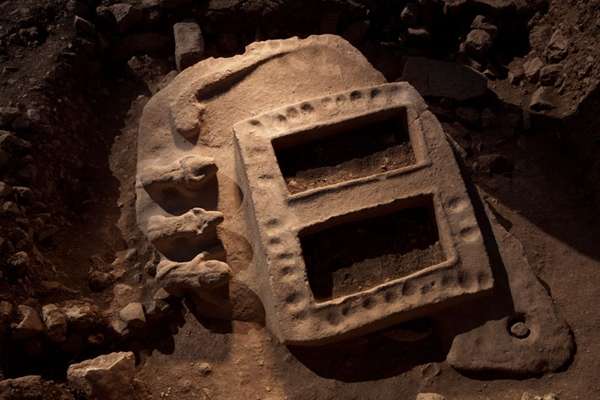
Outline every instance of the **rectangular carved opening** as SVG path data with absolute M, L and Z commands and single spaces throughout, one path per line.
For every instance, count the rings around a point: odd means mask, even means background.
M 300 239 L 310 287 L 317 301 L 324 301 L 366 290 L 443 262 L 446 258 L 440 242 L 434 211 L 432 195 L 423 195 L 413 198 L 400 200 L 387 204 L 336 217 L 319 224 L 306 228 L 300 232 Z
M 325 125 L 273 139 L 273 145 L 279 166 L 288 188 L 289 192 L 293 194 L 320 187 L 394 170 L 411 165 L 416 163 L 414 152 L 409 138 L 405 108 L 386 110 L 344 121 Z

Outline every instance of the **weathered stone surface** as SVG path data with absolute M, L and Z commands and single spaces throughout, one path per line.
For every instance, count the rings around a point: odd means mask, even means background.
M 12 335 L 17 339 L 27 339 L 43 333 L 45 331 L 45 327 L 37 311 L 32 307 L 24 305 L 19 305 L 17 308 L 17 313 L 18 317 L 12 328 Z
M 449 327 L 457 319 L 483 319 L 480 325 L 468 331 L 455 336 L 447 360 L 453 367 L 464 371 L 505 373 L 511 376 L 530 374 L 538 374 L 558 370 L 569 361 L 574 351 L 574 341 L 568 325 L 558 314 L 550 296 L 535 275 L 525 256 L 521 243 L 497 222 L 492 212 L 487 209 L 487 216 L 491 223 L 494 236 L 508 281 L 512 315 L 499 316 L 511 310 L 496 310 L 500 305 L 500 292 L 495 299 L 488 299 L 495 304 L 483 301 L 478 305 L 473 305 L 467 310 L 453 314 L 445 323 Z M 524 325 L 517 328 L 522 334 L 525 327 L 531 331 L 528 335 L 509 335 L 511 326 L 515 324 L 515 318 Z M 489 320 L 485 320 L 485 313 L 494 315 Z
M 40 376 L 32 375 L 12 379 L 0 380 L 0 398 L 4 400 L 74 400 L 73 395 L 67 390 L 51 381 L 45 381 Z
M 65 315 L 61 308 L 54 304 L 48 304 L 42 307 L 42 317 L 47 329 L 47 334 L 50 339 L 56 342 L 60 342 L 64 341 L 66 337 L 67 327 L 67 320 Z
M 200 27 L 198 24 L 191 22 L 182 22 L 174 25 L 173 27 L 175 42 L 175 59 L 178 71 L 181 71 L 201 60 L 204 53 L 204 41 Z
M 441 97 L 446 97 L 461 101 L 479 97 L 483 95 L 487 90 L 487 79 L 481 74 L 474 70 L 459 64 L 418 57 L 407 57 L 401 80 L 408 82 L 416 88 L 422 96 Z
M 92 399 L 103 400 L 120 400 L 135 397 L 135 389 L 133 385 L 133 381 L 135 373 L 135 355 L 131 352 L 120 352 L 100 356 L 77 364 L 73 364 L 68 368 L 67 375 L 70 385 L 82 391 Z

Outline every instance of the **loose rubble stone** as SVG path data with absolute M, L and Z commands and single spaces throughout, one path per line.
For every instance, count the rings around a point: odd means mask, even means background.
M 21 203 L 27 204 L 31 204 L 33 201 L 34 197 L 33 192 L 29 187 L 19 186 L 13 186 L 13 191 L 17 200 Z
M 14 107 L 0 107 L 0 128 L 10 128 L 13 122 L 20 114 L 19 109 Z
M 112 273 L 91 269 L 88 273 L 88 284 L 91 290 L 95 292 L 99 292 L 109 287 L 113 283 L 115 282 L 116 278 Z
M 1 208 L 0 209 L 0 214 L 16 216 L 19 216 L 21 213 L 21 211 L 17 204 L 11 201 L 8 201 L 3 203 Z
M 96 29 L 94 25 L 89 21 L 79 16 L 75 16 L 73 24 L 76 33 L 82 36 L 87 36 L 92 37 L 96 35 Z
M 568 52 L 569 46 L 569 40 L 559 28 L 553 34 L 547 46 L 545 54 L 549 62 L 554 62 L 554 63 L 562 61 L 566 56 Z
M 480 59 L 484 57 L 492 46 L 492 36 L 487 31 L 480 29 L 473 29 L 467 36 L 465 43 L 465 48 L 468 54 L 476 58 Z
M 558 64 L 552 64 L 544 67 L 540 70 L 540 75 L 539 79 L 541 84 L 545 86 L 551 86 L 555 84 L 558 80 L 561 74 L 563 69 L 562 65 Z
M 45 327 L 37 311 L 32 307 L 24 305 L 19 305 L 17 309 L 18 321 L 14 324 L 12 332 L 14 337 L 17 339 L 25 339 L 33 337 L 44 332 L 45 331 Z
M 533 94 L 530 103 L 530 109 L 537 112 L 551 110 L 557 107 L 553 100 L 553 91 L 548 87 L 544 86 L 537 89 Z
M 131 5 L 126 3 L 118 3 L 112 5 L 108 7 L 110 11 L 114 16 L 117 24 L 118 29 L 121 33 L 125 33 L 130 31 L 143 21 L 143 14 L 142 10 L 137 7 Z
M 67 325 L 67 320 L 65 315 L 61 309 L 57 305 L 53 304 L 47 304 L 42 307 L 42 317 L 47 329 L 47 334 L 49 338 L 53 341 L 58 342 L 62 342 L 66 339 Z
M 480 73 L 472 69 L 456 63 L 445 62 L 419 57 L 407 57 L 402 76 L 400 80 L 410 82 L 424 97 L 444 97 L 462 101 L 479 97 L 485 94 L 487 90 L 487 79 Z
M 10 323 L 14 314 L 14 308 L 13 304 L 7 301 L 0 301 L 0 331 Z
M 204 54 L 204 41 L 200 27 L 198 24 L 191 22 L 182 22 L 174 25 L 173 27 L 175 42 L 175 58 L 177 69 L 181 71 L 190 66 L 200 61 Z
M 146 319 L 143 306 L 141 303 L 135 302 L 129 304 L 119 311 L 119 318 L 126 324 L 127 328 L 132 329 L 138 329 L 143 327 L 146 323 Z
M 471 25 L 471 29 L 478 29 L 483 30 L 489 33 L 492 38 L 495 38 L 498 32 L 497 26 L 492 23 L 487 17 L 482 15 L 476 16 Z
M 10 268 L 12 272 L 20 276 L 26 273 L 30 266 L 30 258 L 26 251 L 19 251 L 8 258 L 7 263 Z
M 0 182 L 0 199 L 10 196 L 12 193 L 12 187 L 6 183 L 1 181 Z
M 469 107 L 458 107 L 456 110 L 456 116 L 464 123 L 471 126 L 479 126 L 481 121 L 481 116 L 479 110 Z
M 135 391 L 133 384 L 135 372 L 135 355 L 131 352 L 120 352 L 104 355 L 69 366 L 67 373 L 67 377 L 70 384 L 75 388 L 83 392 L 92 399 L 113 400 L 119 400 L 133 398 Z
M 538 57 L 529 60 L 523 65 L 525 75 L 529 81 L 534 82 L 538 81 L 540 71 L 544 66 L 544 62 Z
M 411 2 L 406 5 L 401 12 L 401 20 L 406 26 L 411 27 L 416 27 L 418 20 L 418 7 L 416 3 Z
M 62 309 L 67 319 L 68 324 L 77 328 L 87 328 L 100 323 L 100 314 L 98 308 L 93 304 L 82 301 L 70 301 L 62 304 Z
M 432 393 L 420 393 L 419 395 L 418 393 L 416 400 L 445 400 L 447 399 L 443 396 L 438 394 Z

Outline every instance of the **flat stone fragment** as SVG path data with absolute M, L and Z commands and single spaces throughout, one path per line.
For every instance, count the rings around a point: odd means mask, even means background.
M 175 41 L 175 59 L 178 71 L 181 71 L 201 60 L 204 54 L 204 41 L 200 27 L 198 24 L 191 22 L 182 22 L 174 24 L 173 28 Z
M 135 355 L 131 352 L 118 352 L 101 356 L 69 366 L 67 373 L 67 377 L 70 384 L 74 387 L 82 391 L 88 396 L 93 399 L 112 400 L 120 400 L 130 398 L 135 398 L 135 389 L 133 385 L 133 381 L 135 374 Z
M 512 305 L 503 311 L 497 309 L 501 305 L 502 293 L 497 294 L 493 307 L 489 306 L 493 299 L 470 305 L 462 311 L 456 309 L 443 324 L 452 327 L 456 320 L 475 321 L 481 318 L 481 325 L 454 337 L 447 360 L 453 367 L 462 371 L 505 373 L 511 376 L 520 375 L 539 374 L 558 370 L 570 361 L 574 349 L 574 340 L 568 325 L 558 314 L 548 293 L 536 277 L 527 261 L 521 243 L 498 223 L 489 208 L 487 213 L 505 270 L 510 298 L 507 302 Z M 518 324 L 515 336 L 509 333 L 514 324 Z M 515 315 L 519 322 L 514 322 Z M 526 334 L 525 328 L 531 332 Z M 514 316 L 509 314 L 511 309 Z
M 406 81 L 415 87 L 423 97 L 444 97 L 462 101 L 479 97 L 485 94 L 487 90 L 487 79 L 480 73 L 472 69 L 459 64 L 418 57 L 407 57 L 401 80 Z

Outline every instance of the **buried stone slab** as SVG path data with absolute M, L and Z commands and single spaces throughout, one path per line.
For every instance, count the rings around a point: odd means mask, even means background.
M 570 361 L 575 349 L 574 340 L 569 327 L 558 313 L 548 292 L 535 275 L 527 260 L 521 243 L 498 223 L 488 207 L 486 212 L 498 251 L 497 257 L 492 257 L 495 270 L 500 269 L 497 275 L 505 275 L 501 282 L 497 279 L 497 288 L 493 299 L 457 309 L 452 309 L 450 313 L 440 316 L 440 326 L 443 332 L 455 335 L 447 359 L 450 365 L 459 370 L 469 373 L 493 373 L 511 376 L 526 376 L 540 374 L 558 370 Z M 466 328 L 455 321 L 475 321 L 474 326 Z
M 414 88 L 405 82 L 350 90 L 281 107 L 237 124 L 234 128 L 239 160 L 238 173 L 244 191 L 249 196 L 248 217 L 255 232 L 254 245 L 258 252 L 259 274 L 268 287 L 259 293 L 267 311 L 267 325 L 283 343 L 298 345 L 314 345 L 334 341 L 428 314 L 454 301 L 491 289 L 493 282 L 483 241 L 466 190 L 450 148 L 438 123 Z M 338 153 L 346 141 L 361 151 Z M 297 154 L 310 154 L 316 148 L 321 155 L 308 161 Z M 408 146 L 408 151 L 390 152 L 399 146 Z M 391 157 L 400 162 L 391 165 L 386 159 Z

